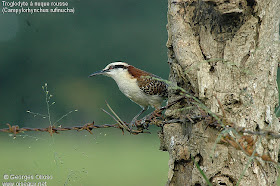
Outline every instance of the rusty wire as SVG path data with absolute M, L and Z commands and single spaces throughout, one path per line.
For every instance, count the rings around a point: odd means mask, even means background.
M 6 128 L 0 129 L 0 132 L 5 132 L 14 134 L 15 137 L 17 133 L 28 131 L 32 131 L 49 132 L 51 135 L 55 133 L 57 134 L 62 131 L 68 131 L 72 130 L 81 131 L 85 130 L 92 134 L 92 130 L 94 129 L 105 128 L 114 128 L 123 129 L 117 124 L 108 124 L 98 125 L 94 125 L 94 122 L 90 123 L 88 123 L 82 126 L 64 127 L 60 126 L 56 127 L 55 126 L 51 126 L 44 128 L 35 128 L 23 127 L 21 128 L 17 125 L 13 125 L 7 124 L 8 126 L 8 128 Z M 135 134 L 144 133 L 148 133 L 147 131 L 139 130 L 131 130 L 130 133 Z
M 213 127 L 221 130 L 225 127 L 233 129 L 242 135 L 247 134 L 259 136 L 264 136 L 270 139 L 280 139 L 280 134 L 275 132 L 266 130 L 258 131 L 254 131 L 246 130 L 246 128 L 237 126 L 233 123 L 226 120 L 224 111 L 222 115 L 216 115 L 222 123 L 217 121 L 217 119 L 211 116 L 201 109 L 200 109 L 200 116 L 196 116 L 192 117 L 187 116 L 182 119 L 178 119 L 166 120 L 162 115 L 163 111 L 169 108 L 175 104 L 181 101 L 186 98 L 183 95 L 182 97 L 155 111 L 148 115 L 143 119 L 136 121 L 135 125 L 137 130 L 129 128 L 127 122 L 120 121 L 103 109 L 103 111 L 112 117 L 118 123 L 112 124 L 95 125 L 94 121 L 91 123 L 87 123 L 81 126 L 66 127 L 58 126 L 49 126 L 45 128 L 37 128 L 23 127 L 21 128 L 17 125 L 13 125 L 7 124 L 9 128 L 0 129 L 0 132 L 5 132 L 14 134 L 15 137 L 19 132 L 32 131 L 48 132 L 51 134 L 58 133 L 62 131 L 68 131 L 73 130 L 80 131 L 85 130 L 91 133 L 93 129 L 108 128 L 114 128 L 121 129 L 123 133 L 126 131 L 132 134 L 148 133 L 148 124 L 152 123 L 159 127 L 162 127 L 167 124 L 178 123 L 183 123 L 186 121 L 192 122 L 195 121 L 197 122 L 203 120 L 207 126 Z M 114 114 L 114 111 L 110 107 L 108 103 L 106 103 L 108 107 Z M 218 99 L 218 103 L 223 110 L 222 105 Z M 161 118 L 158 117 L 161 116 Z
M 95 125 L 94 121 L 91 123 L 87 123 L 81 126 L 66 127 L 58 126 L 49 126 L 45 128 L 35 128 L 23 127 L 21 128 L 17 125 L 13 125 L 7 124 L 9 128 L 0 129 L 0 132 L 12 133 L 15 137 L 19 132 L 32 131 L 48 132 L 51 134 L 58 133 L 62 131 L 68 131 L 73 130 L 80 131 L 85 130 L 91 133 L 93 129 L 108 128 L 114 128 L 121 129 L 123 133 L 126 131 L 132 134 L 151 133 L 147 131 L 149 123 L 152 123 L 159 127 L 163 127 L 165 125 L 175 123 L 183 123 L 186 121 L 193 122 L 194 121 L 198 122 L 203 120 L 207 126 L 212 127 L 223 130 L 226 126 L 229 130 L 231 128 L 238 132 L 239 134 L 244 135 L 248 134 L 253 135 L 260 136 L 264 136 L 270 139 L 280 139 L 280 134 L 275 132 L 266 130 L 258 131 L 254 131 L 246 130 L 246 128 L 237 126 L 233 123 L 225 119 L 225 112 L 223 112 L 223 115 L 216 115 L 220 120 L 222 122 L 218 122 L 217 119 L 211 116 L 201 109 L 200 109 L 200 116 L 196 116 L 192 117 L 187 116 L 182 119 L 178 119 L 166 120 L 162 115 L 163 111 L 169 108 L 175 104 L 181 101 L 186 98 L 183 95 L 182 97 L 155 111 L 148 115 L 143 119 L 136 121 L 135 125 L 137 130 L 129 128 L 127 122 L 120 121 L 103 109 L 103 111 L 112 117 L 118 123 L 112 124 Z M 110 107 L 108 103 L 106 103 L 108 107 L 115 114 L 113 110 Z M 222 105 L 218 99 L 218 103 L 223 110 Z M 161 118 L 158 117 L 161 116 Z
M 145 124 L 148 123 L 152 123 L 150 122 L 160 121 L 156 119 L 159 115 L 161 115 L 163 111 L 169 108 L 178 102 L 179 102 L 185 97 L 182 97 L 165 106 L 157 110 L 156 110 L 147 116 L 146 115 L 145 119 L 136 121 L 135 125 L 137 129 L 137 130 L 128 127 L 128 123 L 122 121 L 115 113 L 107 102 L 106 101 L 107 106 L 110 110 L 116 117 L 115 117 L 105 110 L 101 109 L 117 122 L 116 124 L 111 124 L 95 125 L 94 121 L 91 123 L 87 123 L 82 126 L 65 127 L 59 126 L 49 126 L 45 128 L 37 128 L 23 127 L 21 128 L 17 125 L 13 125 L 7 124 L 8 128 L 6 128 L 0 129 L 0 132 L 4 132 L 11 133 L 15 136 L 19 133 L 27 131 L 32 131 L 49 132 L 52 136 L 55 132 L 57 134 L 62 131 L 68 131 L 73 130 L 80 131 L 85 130 L 91 133 L 92 135 L 92 130 L 94 129 L 107 128 L 117 128 L 122 130 L 123 134 L 125 130 L 126 131 L 132 134 L 149 133 L 151 132 L 145 131 L 148 129 L 148 125 Z M 163 123 L 163 121 L 160 122 Z

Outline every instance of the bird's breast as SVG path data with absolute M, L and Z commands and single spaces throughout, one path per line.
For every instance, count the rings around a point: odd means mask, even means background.
M 140 88 L 136 78 L 133 77 L 129 74 L 124 72 L 119 74 L 111 77 L 114 79 L 118 86 L 121 92 L 130 99 L 134 102 L 141 106 L 145 108 L 149 106 L 150 105 L 157 108 L 161 106 L 161 103 L 163 99 L 164 98 L 158 95 L 151 95 L 147 94 L 142 90 Z
M 117 84 L 121 92 L 131 99 L 134 99 L 140 96 L 141 96 L 142 92 L 137 83 L 137 80 L 135 79 L 127 79 L 124 81 L 116 81 Z
M 136 78 L 127 77 L 123 77 L 119 76 L 120 77 L 114 77 L 114 79 L 116 82 L 121 92 L 130 99 L 134 102 L 143 107 L 148 107 L 149 105 L 153 105 L 151 106 L 157 105 L 152 103 L 155 101 L 157 103 L 162 101 L 162 99 L 157 96 L 153 96 L 145 94 L 139 87 L 138 83 Z

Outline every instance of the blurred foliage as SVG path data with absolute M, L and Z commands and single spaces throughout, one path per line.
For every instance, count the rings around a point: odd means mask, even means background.
M 88 75 L 105 67 L 108 63 L 121 60 L 140 68 L 158 75 L 164 78 L 168 77 L 169 69 L 167 63 L 167 50 L 165 44 L 167 39 L 166 22 L 167 2 L 159 0 L 153 1 L 122 0 L 92 1 L 68 0 L 69 7 L 75 7 L 75 14 L 51 13 L 29 14 L 0 14 L 0 49 L 1 53 L 0 68 L 0 128 L 6 128 L 6 122 L 23 127 L 46 127 L 50 124 L 47 119 L 27 113 L 28 110 L 43 114 L 47 114 L 45 95 L 41 87 L 47 82 L 50 93 L 54 96 L 50 100 L 57 102 L 50 108 L 53 122 L 71 110 L 76 110 L 58 123 L 64 126 L 82 125 L 94 120 L 96 124 L 113 123 L 115 122 L 99 108 L 106 108 L 105 99 L 124 121 L 130 121 L 136 113 L 140 112 L 140 107 L 132 102 L 121 93 L 112 79 L 104 77 L 88 78 Z M 13 139 L 6 134 L 0 134 L 1 140 L 0 144 L 2 153 L 0 175 L 7 174 L 51 174 L 55 178 L 47 185 L 103 185 L 163 185 L 166 181 L 168 166 L 168 153 L 159 151 L 159 141 L 156 134 L 157 129 L 153 129 L 151 135 L 147 134 L 135 136 L 127 134 L 123 136 L 119 130 L 103 129 L 95 131 L 93 135 L 83 132 L 65 132 L 51 137 L 47 134 L 30 132 Z
M 109 0 L 105 2 L 99 1 L 69 1 L 69 7 L 75 7 L 75 14 L 46 14 L 42 13 L 30 15 L 26 14 L 0 14 L 1 31 L 0 48 L 1 53 L 0 70 L 0 102 L 1 124 L 8 122 L 22 126 L 34 126 L 43 125 L 47 123 L 35 121 L 33 116 L 26 114 L 25 110 L 36 110 L 41 113 L 46 111 L 44 103 L 44 97 L 41 87 L 47 82 L 57 104 L 54 107 L 52 115 L 59 115 L 77 108 L 79 112 L 63 121 L 63 124 L 83 123 L 94 120 L 100 122 L 111 121 L 99 108 L 104 107 L 106 100 L 115 108 L 124 119 L 130 120 L 140 109 L 139 105 L 134 104 L 121 93 L 113 80 L 105 77 L 88 78 L 89 74 L 103 68 L 110 62 L 121 60 L 140 68 L 156 74 L 164 78 L 168 78 L 168 69 L 165 43 L 167 39 L 166 20 L 167 2 L 163 1 Z M 7 39 L 6 35 L 11 35 Z

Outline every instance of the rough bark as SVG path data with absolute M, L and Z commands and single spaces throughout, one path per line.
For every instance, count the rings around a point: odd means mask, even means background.
M 274 113 L 275 108 L 278 103 L 278 90 L 276 80 L 279 57 L 279 37 L 280 1 L 275 0 L 168 0 L 168 39 L 167 43 L 168 51 L 168 59 L 171 67 L 170 80 L 199 98 L 211 111 L 217 114 L 222 114 L 222 110 L 218 104 L 217 99 L 222 103 L 227 119 L 233 122 L 236 126 L 245 127 L 250 130 L 271 130 L 279 133 L 280 127 L 279 122 Z M 170 153 L 168 180 L 168 185 L 206 185 L 205 181 L 194 164 L 190 157 L 194 157 L 210 181 L 215 185 L 236 185 L 248 161 L 249 157 L 242 151 L 221 143 L 216 144 L 212 159 L 211 157 L 217 136 L 221 131 L 211 127 L 206 127 L 204 120 L 196 123 L 176 123 L 165 125 L 160 135 L 162 150 L 166 150 Z M 276 185 L 278 173 L 276 165 L 272 163 L 264 161 L 260 158 L 255 158 L 248 166 L 239 185 Z M 279 140 L 254 137 L 260 140 L 256 145 L 257 153 L 269 155 L 273 160 L 278 161 Z M 194 110 L 190 112 L 177 110 L 188 105 L 177 104 L 165 113 L 169 119 L 183 118 L 199 113 Z M 176 91 L 170 90 L 169 102 L 177 98 Z

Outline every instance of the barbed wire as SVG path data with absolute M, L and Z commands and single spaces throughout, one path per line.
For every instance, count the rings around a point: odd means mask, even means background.
M 61 125 L 57 127 L 54 126 L 50 126 L 45 128 L 35 128 L 23 127 L 21 128 L 17 125 L 13 125 L 7 124 L 8 126 L 8 128 L 6 128 L 0 129 L 0 132 L 5 132 L 14 134 L 15 137 L 18 133 L 22 132 L 29 131 L 34 131 L 47 132 L 51 134 L 52 136 L 55 132 L 57 134 L 62 131 L 68 131 L 72 130 L 81 131 L 85 130 L 92 134 L 93 134 L 92 131 L 93 129 L 108 128 L 114 128 L 123 129 L 117 124 L 108 124 L 98 125 L 94 125 L 94 122 L 90 123 L 88 123 L 82 126 L 64 127 L 61 126 Z M 134 134 L 145 133 L 149 133 L 149 132 L 141 130 L 131 130 L 130 133 Z
M 8 128 L 4 128 L 0 129 L 0 133 L 1 132 L 11 133 L 15 135 L 21 132 L 32 131 L 49 132 L 51 135 L 55 133 L 57 134 L 62 131 L 68 131 L 72 130 L 81 131 L 85 130 L 91 133 L 93 129 L 110 128 L 115 128 L 123 130 L 125 128 L 120 126 L 118 123 L 112 124 L 94 125 L 94 121 L 91 123 L 87 123 L 81 126 L 64 127 L 60 125 L 56 127 L 57 126 L 49 126 L 45 128 L 37 128 L 23 127 L 21 128 L 17 125 L 12 125 L 7 123 Z M 155 113 L 152 113 L 150 118 L 136 121 L 136 126 L 138 130 L 130 129 L 129 128 L 127 123 L 124 124 L 128 127 L 127 131 L 133 134 L 151 133 L 143 129 L 149 130 L 148 129 L 147 123 L 152 123 L 157 126 L 161 127 L 164 125 L 175 123 L 182 123 L 186 121 L 192 122 L 196 121 L 197 122 L 201 120 L 205 121 L 207 126 L 216 127 L 214 128 L 221 129 L 224 127 L 217 122 L 214 118 L 208 115 L 204 115 L 182 119 L 160 120 L 152 115 Z M 246 130 L 246 127 L 239 127 L 235 126 L 231 123 L 226 123 L 225 127 L 228 129 L 233 129 L 239 133 L 239 134 L 244 135 L 249 134 L 259 136 L 263 136 L 269 139 L 280 139 L 280 134 L 269 130 L 255 131 Z
M 148 129 L 148 125 L 145 123 L 151 123 L 149 122 L 155 121 L 155 117 L 157 117 L 160 113 L 161 115 L 163 111 L 172 106 L 183 99 L 183 97 L 182 97 L 167 105 L 157 110 L 156 110 L 147 116 L 146 116 L 144 120 L 140 120 L 136 121 L 135 125 L 137 128 L 137 130 L 133 129 L 128 126 L 128 123 L 122 121 L 116 114 L 107 102 L 106 101 L 107 106 L 110 110 L 116 117 L 115 117 L 105 110 L 103 108 L 102 110 L 115 120 L 118 123 L 114 124 L 109 124 L 97 125 L 96 126 L 94 121 L 91 123 L 87 123 L 82 126 L 64 127 L 60 125 L 56 127 L 57 126 L 49 126 L 45 128 L 37 128 L 23 127 L 21 128 L 17 125 L 5 124 L 9 127 L 7 128 L 0 129 L 0 132 L 12 133 L 15 138 L 18 133 L 28 131 L 34 131 L 47 132 L 51 134 L 52 136 L 55 132 L 57 134 L 62 131 L 68 131 L 73 130 L 80 131 L 85 130 L 92 134 L 92 130 L 94 129 L 107 128 L 117 128 L 122 130 L 122 132 L 127 131 L 132 134 L 149 133 L 151 132 L 146 131 L 144 129 Z
M 280 133 L 272 131 L 266 130 L 252 131 L 248 130 L 244 127 L 238 127 L 232 122 L 227 119 L 222 105 L 220 101 L 216 98 L 218 101 L 218 103 L 222 110 L 222 115 L 215 114 L 214 116 L 208 113 L 204 110 L 199 108 L 199 105 L 196 105 L 198 110 L 200 111 L 200 115 L 196 116 L 192 116 L 186 115 L 185 118 L 167 120 L 163 115 L 163 111 L 171 107 L 177 103 L 185 99 L 189 99 L 189 97 L 182 96 L 178 99 L 167 105 L 166 106 L 156 110 L 142 119 L 135 122 L 136 129 L 129 127 L 129 124 L 121 120 L 118 116 L 113 110 L 108 103 L 106 103 L 112 114 L 103 109 L 104 112 L 114 119 L 118 123 L 112 124 L 95 125 L 94 121 L 91 123 L 87 123 L 81 126 L 66 127 L 58 126 L 49 126 L 45 128 L 35 128 L 23 127 L 21 128 L 17 125 L 13 125 L 7 124 L 8 128 L 0 129 L 0 133 L 1 132 L 13 133 L 14 137 L 19 133 L 27 131 L 33 131 L 48 132 L 51 136 L 55 133 L 57 134 L 63 131 L 70 131 L 72 130 L 81 131 L 85 130 L 92 134 L 92 129 L 111 128 L 116 128 L 121 130 L 124 135 L 124 130 L 131 134 L 150 133 L 148 130 L 149 125 L 153 124 L 159 127 L 170 124 L 175 123 L 184 123 L 188 122 L 195 123 L 202 121 L 206 124 L 206 128 L 211 127 L 215 128 L 221 131 L 226 131 L 220 140 L 221 143 L 225 143 L 232 146 L 238 150 L 242 150 L 246 154 L 250 156 L 253 154 L 255 146 L 256 140 L 253 139 L 252 135 L 259 136 L 263 136 L 269 139 L 280 139 Z M 267 155 L 262 155 L 255 153 L 254 154 L 255 157 L 260 157 L 262 160 L 277 163 Z M 240 136 L 238 137 L 229 131 L 233 131 Z

